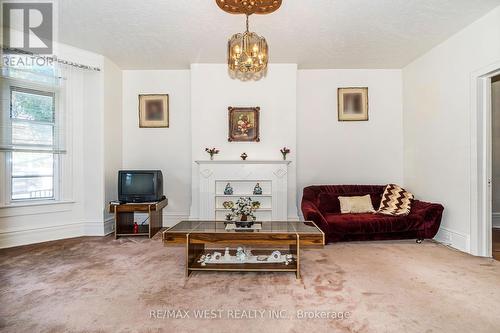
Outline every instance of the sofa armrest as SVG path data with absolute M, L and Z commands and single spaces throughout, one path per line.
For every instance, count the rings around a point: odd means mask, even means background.
M 305 220 L 313 221 L 323 232 L 327 233 L 328 231 L 328 224 L 326 220 L 317 207 L 313 202 L 305 199 L 303 199 L 301 205 L 302 212 Z
M 439 229 L 444 208 L 441 204 L 432 203 L 415 200 L 412 204 L 410 215 L 420 218 L 424 221 L 425 233 L 424 238 L 433 238 L 437 233 Z

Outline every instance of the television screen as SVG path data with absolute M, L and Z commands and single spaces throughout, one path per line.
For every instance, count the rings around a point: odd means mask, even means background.
M 121 180 L 122 184 L 121 183 L 122 194 L 127 195 L 150 195 L 155 193 L 154 174 L 150 173 L 124 173 Z

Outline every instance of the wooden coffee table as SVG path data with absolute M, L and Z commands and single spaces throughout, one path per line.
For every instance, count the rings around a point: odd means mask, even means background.
M 304 247 L 322 247 L 324 243 L 324 233 L 311 221 L 302 222 L 294 221 L 271 221 L 255 222 L 261 225 L 259 229 L 241 231 L 231 230 L 226 230 L 226 221 L 182 221 L 163 232 L 163 241 L 165 245 L 182 245 L 186 247 L 186 277 L 194 271 L 259 271 L 272 272 L 296 272 L 296 278 L 300 278 L 300 249 Z M 280 262 L 248 262 L 226 263 L 222 260 L 214 263 L 200 262 L 201 257 L 209 253 L 219 252 L 224 254 L 225 248 L 229 247 L 231 256 L 236 255 L 236 249 L 240 246 L 251 248 L 253 255 L 268 256 L 274 251 L 279 250 L 283 256 L 292 254 L 293 260 L 287 264 Z

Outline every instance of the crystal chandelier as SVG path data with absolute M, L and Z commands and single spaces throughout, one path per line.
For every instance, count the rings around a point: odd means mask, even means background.
M 232 71 L 244 73 L 257 73 L 266 69 L 268 61 L 268 46 L 265 38 L 260 36 L 253 32 L 249 32 L 249 15 L 246 13 L 246 32 L 234 34 L 228 42 L 228 65 L 230 70 Z

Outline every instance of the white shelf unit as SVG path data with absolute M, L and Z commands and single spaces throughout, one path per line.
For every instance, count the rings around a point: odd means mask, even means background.
M 290 205 L 292 214 L 291 219 L 298 220 L 296 213 L 296 205 L 294 201 L 288 202 L 288 196 L 295 191 L 295 187 L 288 189 L 288 168 L 291 161 L 275 160 L 253 160 L 249 161 L 225 160 L 195 160 L 193 165 L 192 198 L 192 203 L 190 211 L 190 220 L 202 220 L 225 219 L 226 212 L 221 210 L 223 201 L 235 201 L 240 197 L 246 196 L 261 201 L 261 210 L 257 212 L 257 219 L 284 221 L 290 218 L 288 206 Z M 257 181 L 262 185 L 263 195 L 253 196 L 253 189 Z M 234 192 L 231 196 L 224 195 L 224 188 L 228 182 L 232 184 Z
M 268 180 L 217 180 L 215 183 L 215 218 L 218 220 L 225 220 L 227 214 L 232 210 L 224 208 L 224 202 L 231 201 L 235 204 L 240 197 L 249 197 L 253 202 L 257 201 L 260 202 L 260 207 L 255 210 L 255 215 L 257 220 L 266 221 L 272 220 L 273 213 L 272 204 L 272 181 Z M 225 196 L 224 191 L 228 182 L 233 189 L 233 194 Z M 262 190 L 262 195 L 253 194 L 253 190 L 258 182 Z

